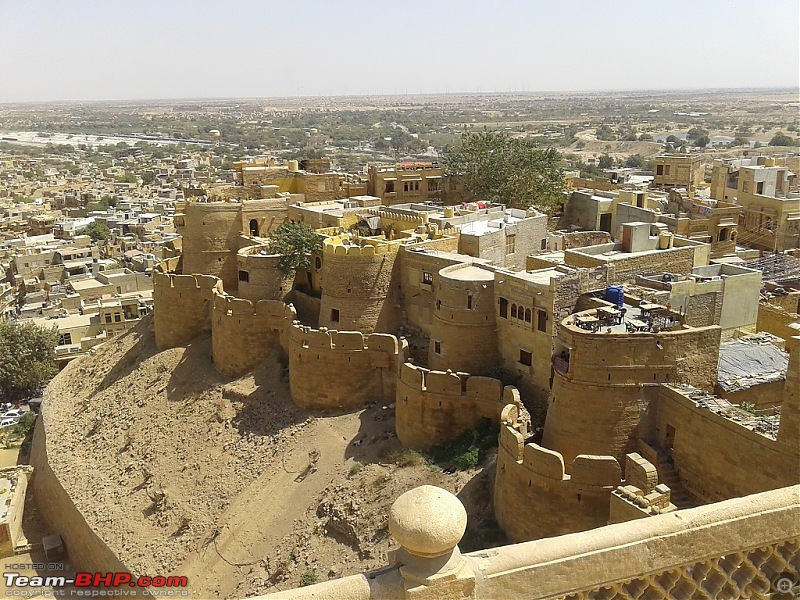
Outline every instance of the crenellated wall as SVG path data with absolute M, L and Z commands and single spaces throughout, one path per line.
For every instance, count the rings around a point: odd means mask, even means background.
M 406 362 L 401 365 L 397 384 L 395 421 L 398 438 L 405 447 L 421 450 L 449 441 L 474 426 L 484 417 L 499 424 L 501 410 L 507 405 L 520 406 L 519 392 L 511 386 L 504 388 L 500 380 L 461 373 L 431 371 Z
M 216 368 L 225 375 L 234 376 L 241 375 L 251 370 L 269 355 L 276 343 L 280 343 L 282 335 L 296 318 L 294 307 L 277 300 L 261 300 L 256 303 L 215 291 L 213 299 L 212 334 L 212 347 L 213 361 Z
M 322 296 L 319 323 L 324 327 L 346 330 L 356 330 L 365 333 L 395 331 L 402 321 L 396 298 L 395 265 L 399 244 L 393 243 L 360 246 L 326 242 L 323 247 L 323 263 L 321 273 Z
M 222 292 L 222 284 L 218 278 L 210 275 L 179 275 L 154 272 L 153 277 L 153 289 L 155 336 L 158 348 L 165 349 L 185 344 L 201 333 L 210 330 L 211 324 L 210 316 L 214 292 Z
M 360 331 L 337 331 L 324 328 L 314 329 L 295 323 L 289 329 L 286 350 L 289 357 L 289 369 L 290 389 L 294 403 L 305 408 L 321 410 L 355 408 L 377 401 L 391 402 L 395 399 L 398 367 L 405 359 L 408 345 L 389 334 L 371 334 L 365 337 Z
M 579 454 L 611 455 L 623 462 L 626 454 L 635 450 L 637 432 L 642 414 L 648 404 L 647 387 L 662 383 L 686 383 L 712 391 L 715 382 L 721 331 L 718 326 L 651 333 L 592 333 L 568 323 L 570 317 L 559 325 L 558 336 L 555 342 L 557 356 L 562 350 L 569 355 L 566 370 L 556 368 L 544 430 L 543 445 L 563 454 L 567 463 Z
M 518 430 L 516 408 L 506 407 L 503 411 L 496 468 L 494 505 L 497 522 L 512 542 L 518 542 L 587 530 L 606 525 L 609 519 L 609 509 L 611 494 L 622 481 L 620 463 L 613 456 L 579 455 L 568 465 L 560 453 L 526 441 L 525 435 Z M 570 466 L 568 475 L 565 467 Z
M 494 368 L 498 360 L 497 333 L 494 300 L 494 272 L 469 264 L 459 264 L 443 268 L 439 271 L 434 291 L 434 305 L 429 347 L 428 364 L 436 370 L 462 371 L 477 374 L 486 374 Z

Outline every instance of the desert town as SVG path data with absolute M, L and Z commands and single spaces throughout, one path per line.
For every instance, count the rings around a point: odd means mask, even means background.
M 0 315 L 5 326 L 50 330 L 56 377 L 3 412 L 3 554 L 16 563 L 69 565 L 72 570 L 185 576 L 194 597 L 357 598 L 774 598 L 800 584 L 800 163 L 795 112 L 773 113 L 791 93 L 769 99 L 772 122 L 748 141 L 741 122 L 702 130 L 704 112 L 679 113 L 674 104 L 669 123 L 649 127 L 681 134 L 657 141 L 644 124 L 660 110 L 636 103 L 634 125 L 544 124 L 536 132 L 504 125 L 486 134 L 445 126 L 463 145 L 545 137 L 555 146 L 553 189 L 519 196 L 481 192 L 453 156 L 396 117 L 389 130 L 408 137 L 410 147 L 362 141 L 358 149 L 341 147 L 321 124 L 275 138 L 286 150 L 251 149 L 218 129 L 201 128 L 191 137 L 63 133 L 57 123 L 37 134 L 27 108 L 5 111 L 0 154 Z M 50 569 L 30 568 L 27 575 L 50 576 Z

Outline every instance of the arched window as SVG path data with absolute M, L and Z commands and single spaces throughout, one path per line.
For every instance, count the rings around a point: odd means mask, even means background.
M 512 304 L 511 311 L 511 318 L 517 318 L 517 306 L 516 304 Z
M 719 233 L 718 240 L 719 242 L 726 241 L 728 238 L 728 232 L 729 232 L 728 228 L 722 228 Z
M 256 237 L 258 236 L 258 223 L 256 219 L 251 219 L 249 223 L 249 225 L 250 235 Z
M 737 241 L 736 240 L 736 231 L 734 231 L 731 233 L 730 240 L 733 242 Z
M 532 319 L 532 316 L 531 309 L 525 309 L 524 318 L 525 323 L 530 323 Z

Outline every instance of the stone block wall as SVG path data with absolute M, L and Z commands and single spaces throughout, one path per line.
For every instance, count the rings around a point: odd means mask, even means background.
M 316 410 L 339 409 L 350 409 L 378 401 L 389 403 L 395 400 L 398 367 L 405 359 L 407 345 L 398 341 L 392 334 L 372 334 L 365 337 L 360 331 L 337 331 L 324 328 L 314 329 L 295 323 L 289 329 L 286 350 L 289 357 L 289 374 L 291 395 L 294 403 L 302 407 Z
M 324 327 L 346 330 L 356 330 L 366 333 L 396 331 L 401 321 L 401 315 L 397 305 L 395 267 L 398 245 L 362 246 L 348 246 L 326 243 L 324 247 L 324 256 L 321 273 L 322 291 L 319 323 Z
M 236 255 L 239 245 L 239 235 L 242 230 L 240 213 L 241 203 L 215 202 L 208 203 L 190 202 L 185 205 L 185 214 L 176 218 L 176 228 L 183 238 L 183 274 L 203 274 L 219 277 L 228 291 L 237 290 L 237 274 Z
M 778 305 L 763 303 L 759 303 L 756 327 L 756 331 L 765 331 L 782 338 L 787 341 L 792 337 L 799 334 L 800 331 L 789 327 L 790 323 L 800 322 L 800 314 L 790 312 Z
M 567 474 L 563 455 L 533 443 L 527 443 L 524 436 L 507 417 L 509 413 L 504 411 L 504 422 L 501 427 L 496 470 L 494 505 L 497 522 L 513 543 L 582 531 L 606 525 L 609 519 L 610 495 L 622 482 L 620 465 L 613 456 L 577 455 L 569 466 L 572 474 Z
M 800 480 L 800 450 L 796 439 L 784 443 L 760 434 L 711 410 L 697 406 L 693 401 L 671 387 L 662 386 L 658 391 L 658 414 L 654 438 L 657 444 L 665 448 L 671 447 L 674 467 L 687 491 L 700 500 L 707 503 L 751 494 L 794 484 Z
M 277 300 L 261 300 L 255 303 L 245 299 L 237 298 L 223 293 L 215 292 L 213 300 L 212 335 L 212 352 L 214 365 L 222 373 L 229 376 L 237 376 L 248 372 L 267 357 L 291 324 L 296 318 L 294 307 Z
M 156 272 L 153 276 L 154 320 L 156 344 L 160 350 L 185 344 L 204 331 L 209 331 L 211 326 L 211 310 L 214 292 L 222 292 L 222 284 L 218 278 L 210 275 L 176 275 Z
M 568 372 L 555 371 L 542 444 L 563 454 L 566 462 L 583 453 L 611 455 L 622 461 L 627 453 L 634 451 L 640 420 L 647 405 L 646 388 L 664 382 L 680 382 L 711 390 L 715 384 L 721 331 L 718 326 L 662 332 L 657 334 L 644 333 L 628 334 L 591 333 L 563 322 L 559 325 L 557 346 L 570 348 Z
M 511 386 L 504 388 L 500 380 L 460 373 L 433 371 L 405 363 L 400 366 L 396 395 L 396 430 L 398 438 L 405 447 L 421 450 L 452 440 L 465 431 L 473 427 L 483 418 L 499 423 L 501 410 L 510 404 L 520 407 L 519 393 Z

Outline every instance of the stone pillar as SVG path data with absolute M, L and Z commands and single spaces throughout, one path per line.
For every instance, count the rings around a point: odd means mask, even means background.
M 466 511 L 457 497 L 445 490 L 434 486 L 424 485 L 402 494 L 393 504 L 389 516 L 389 531 L 401 547 L 392 554 L 393 562 L 400 565 L 400 573 L 404 582 L 405 598 L 414 600 L 463 599 L 475 598 L 475 576 L 460 553 L 457 545 L 465 531 L 467 519 Z

